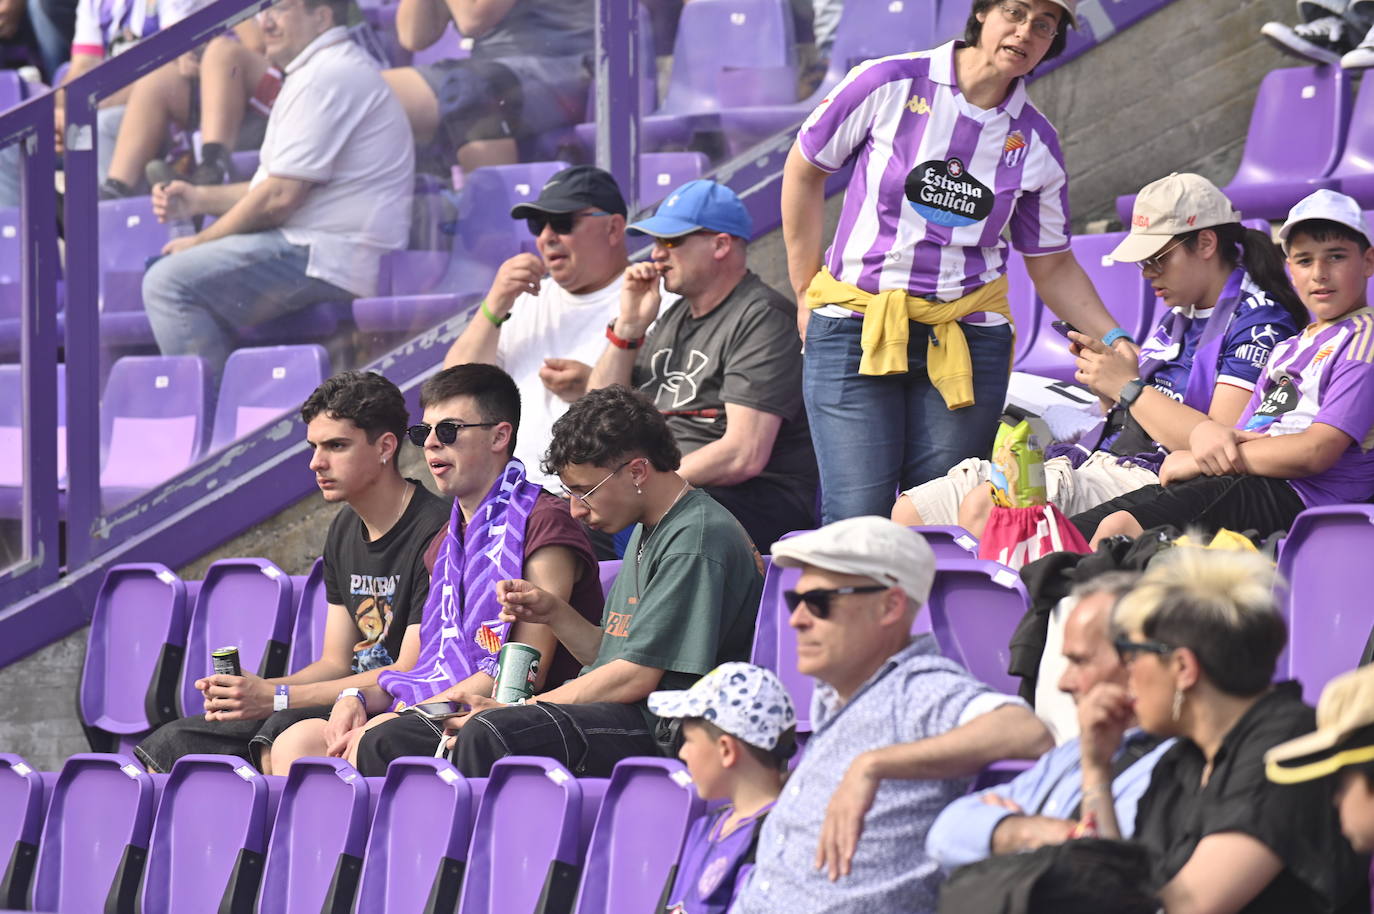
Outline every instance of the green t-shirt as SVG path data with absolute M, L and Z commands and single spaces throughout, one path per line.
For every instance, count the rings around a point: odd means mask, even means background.
M 638 526 L 627 545 L 623 566 L 607 598 L 602 621 L 603 634 L 596 660 L 583 670 L 584 674 L 619 658 L 665 671 L 658 689 L 686 689 L 720 663 L 749 659 L 763 582 L 761 557 L 737 520 L 705 492 L 694 489 L 684 494 L 651 532 Z

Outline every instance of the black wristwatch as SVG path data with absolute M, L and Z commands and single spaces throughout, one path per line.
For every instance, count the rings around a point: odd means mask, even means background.
M 1139 397 L 1145 388 L 1146 385 L 1143 379 L 1135 378 L 1124 384 L 1119 393 L 1117 399 L 1118 405 L 1126 409 L 1130 409 Z

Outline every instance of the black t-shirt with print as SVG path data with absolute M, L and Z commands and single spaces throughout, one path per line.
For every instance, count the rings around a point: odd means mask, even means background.
M 415 491 L 401 519 L 380 539 L 368 542 L 365 524 L 353 509 L 345 504 L 330 525 L 324 551 L 324 577 L 328 602 L 346 607 L 358 627 L 352 669 L 356 674 L 394 663 L 408 625 L 419 624 L 430 584 L 430 572 L 424 562 L 425 550 L 437 532 L 449 522 L 450 501 L 436 496 L 415 482 Z

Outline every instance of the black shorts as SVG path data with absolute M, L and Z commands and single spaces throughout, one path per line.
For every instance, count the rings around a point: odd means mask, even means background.
M 1182 530 L 1195 528 L 1210 533 L 1225 528 L 1238 532 L 1254 530 L 1262 538 L 1290 527 L 1293 521 L 1306 507 L 1294 489 L 1285 480 L 1247 475 L 1230 475 L 1221 477 L 1202 476 L 1167 487 L 1152 485 L 1125 494 L 1071 518 L 1071 522 L 1090 540 L 1101 521 L 1118 510 L 1128 512 L 1145 530 L 1168 524 Z

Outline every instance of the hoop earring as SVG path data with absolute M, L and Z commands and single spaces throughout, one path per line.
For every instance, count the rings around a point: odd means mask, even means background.
M 1176 689 L 1173 699 L 1172 706 L 1172 720 L 1177 723 L 1180 719 L 1184 700 L 1184 694 L 1182 690 Z

